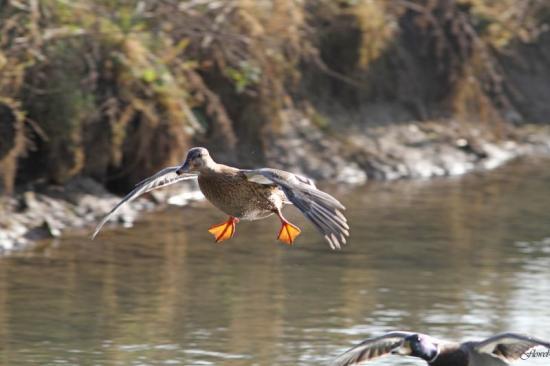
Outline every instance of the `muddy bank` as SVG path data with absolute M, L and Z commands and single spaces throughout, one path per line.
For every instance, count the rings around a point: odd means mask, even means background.
M 0 12 L 0 194 L 9 194 L 17 187 L 42 181 L 62 185 L 77 177 L 90 177 L 114 192 L 123 193 L 143 178 L 168 165 L 177 164 L 188 147 L 201 144 L 212 150 L 225 163 L 252 166 L 275 164 L 290 166 L 300 153 L 287 154 L 276 147 L 281 136 L 299 146 L 323 134 L 303 150 L 312 156 L 328 151 L 338 151 L 322 160 L 336 160 L 356 153 L 356 149 L 345 150 L 350 144 L 368 145 L 367 155 L 377 155 L 368 142 L 378 142 L 377 128 L 438 120 L 464 124 L 463 130 L 469 130 L 468 121 L 479 121 L 478 126 L 496 137 L 498 130 L 513 128 L 506 124 L 548 123 L 550 7 L 546 2 L 531 2 L 519 8 L 515 1 L 457 1 L 453 0 L 381 1 L 232 1 L 203 6 L 201 2 L 142 1 L 139 6 L 110 2 L 90 3 L 79 0 L 69 3 L 45 2 L 25 8 L 9 1 Z M 387 177 L 408 175 L 401 168 L 381 169 L 377 174 Z M 305 159 L 303 168 L 314 173 L 316 163 Z M 329 147 L 334 138 L 345 140 L 348 132 L 351 140 Z M 378 172 L 377 164 L 362 170 Z M 297 137 L 288 132 L 295 125 Z M 504 133 L 499 143 L 509 139 Z
M 296 119 L 293 123 L 276 134 L 269 149 L 273 154 L 266 157 L 270 165 L 308 175 L 322 181 L 336 182 L 342 184 L 362 184 L 369 180 L 387 180 L 460 175 L 474 170 L 495 168 L 516 157 L 530 155 L 550 155 L 550 127 L 527 126 L 517 129 L 506 138 L 492 136 L 472 124 L 467 129 L 463 123 L 443 122 L 429 122 L 372 128 L 367 131 L 347 131 L 346 137 L 334 135 L 327 139 L 327 135 L 304 119 Z M 106 191 L 104 186 L 89 178 L 76 178 L 63 185 L 34 185 L 22 190 L 11 197 L 2 197 L 2 210 L 0 220 L 0 253 L 26 248 L 37 240 L 56 237 L 73 228 L 92 228 L 121 198 Z M 140 212 L 160 209 L 169 204 L 183 205 L 202 197 L 194 183 L 184 182 L 177 187 L 160 190 L 126 205 L 112 222 L 119 225 L 131 226 Z

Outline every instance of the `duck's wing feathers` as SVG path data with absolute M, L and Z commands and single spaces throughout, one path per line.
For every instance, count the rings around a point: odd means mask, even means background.
M 372 360 L 389 354 L 403 345 L 404 339 L 415 333 L 399 331 L 394 331 L 378 337 L 366 339 L 356 346 L 350 349 L 338 357 L 331 365 L 334 366 L 346 366 L 361 365 Z
M 346 243 L 346 239 L 349 235 L 349 228 L 346 217 L 340 212 L 346 209 L 340 202 L 330 195 L 317 189 L 314 183 L 311 179 L 284 171 L 274 169 L 264 168 L 255 170 L 242 170 L 248 180 L 259 184 L 272 185 L 277 185 L 285 194 L 288 200 L 294 204 L 314 225 L 323 235 L 332 249 L 339 249 Z
M 192 174 L 187 174 L 177 175 L 176 171 L 179 167 L 176 166 L 172 167 L 168 167 L 161 170 L 152 176 L 145 179 L 138 183 L 133 190 L 124 197 L 99 223 L 92 235 L 92 239 L 94 239 L 106 222 L 125 204 L 150 191 L 168 186 L 181 181 L 196 178 L 196 175 Z
M 472 346 L 477 352 L 490 354 L 501 358 L 507 361 L 511 361 L 519 359 L 524 354 L 532 348 L 539 346 L 543 346 L 550 350 L 550 342 L 548 341 L 525 335 L 513 333 L 502 333 L 479 342 L 473 342 Z

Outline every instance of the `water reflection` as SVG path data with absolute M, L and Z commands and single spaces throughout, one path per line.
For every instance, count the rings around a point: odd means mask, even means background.
M 223 217 L 203 202 L 194 207 L 150 215 L 132 229 L 106 230 L 94 243 L 77 234 L 33 251 L 0 259 L 0 364 L 81 364 L 137 365 L 142 364 L 231 365 L 315 365 L 324 363 L 362 338 L 395 329 L 412 329 L 451 339 L 481 338 L 500 331 L 515 330 L 548 338 L 550 287 L 550 231 L 550 173 L 547 161 L 523 161 L 493 172 L 446 180 L 370 184 L 351 191 L 336 187 L 334 193 L 346 202 L 352 229 L 350 245 L 340 252 L 331 252 L 318 234 L 295 211 L 288 216 L 305 229 L 296 246 L 289 248 L 276 242 L 277 219 L 239 224 L 235 239 L 223 245 L 213 244 L 206 228 Z M 386 358 L 374 365 L 404 365 L 421 364 L 410 360 Z M 525 366 L 548 364 L 548 360 L 518 361 Z

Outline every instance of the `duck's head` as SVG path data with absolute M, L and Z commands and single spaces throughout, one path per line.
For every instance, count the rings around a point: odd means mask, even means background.
M 186 158 L 183 163 L 176 172 L 179 175 L 187 173 L 199 173 L 201 171 L 210 167 L 215 163 L 211 157 L 207 149 L 202 147 L 195 147 L 188 150 Z
M 413 334 L 404 338 L 403 344 L 398 348 L 391 352 L 394 354 L 404 355 L 422 358 L 429 363 L 435 360 L 439 353 L 439 349 L 437 344 L 433 342 L 433 339 L 424 335 L 418 334 Z

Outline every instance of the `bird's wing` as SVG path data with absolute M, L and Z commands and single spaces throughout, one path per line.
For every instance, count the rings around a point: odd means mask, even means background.
M 334 366 L 346 366 L 361 365 L 369 361 L 389 354 L 403 345 L 404 339 L 415 333 L 399 331 L 394 331 L 378 337 L 366 339 L 356 346 L 348 350 L 335 359 L 331 365 Z
M 314 183 L 311 179 L 284 171 L 273 169 L 264 168 L 255 170 L 242 170 L 248 180 L 256 183 L 270 185 L 274 184 L 281 188 L 288 200 L 294 204 L 314 225 L 323 235 L 332 249 L 339 249 L 346 243 L 346 239 L 349 235 L 349 228 L 346 217 L 340 212 L 346 209 L 340 202 L 330 195 L 317 189 Z
M 491 337 L 479 342 L 474 342 L 473 347 L 476 351 L 493 355 L 509 361 L 517 360 L 524 354 L 532 348 L 539 346 L 543 346 L 550 350 L 550 342 L 525 335 L 513 333 L 503 333 Z
M 152 176 L 145 179 L 138 183 L 133 190 L 124 197 L 98 224 L 92 236 L 92 240 L 94 239 L 104 225 L 124 204 L 133 200 L 145 193 L 157 189 L 185 180 L 196 178 L 196 175 L 190 174 L 177 175 L 176 170 L 180 167 L 174 166 L 176 167 L 168 167 L 161 170 Z

